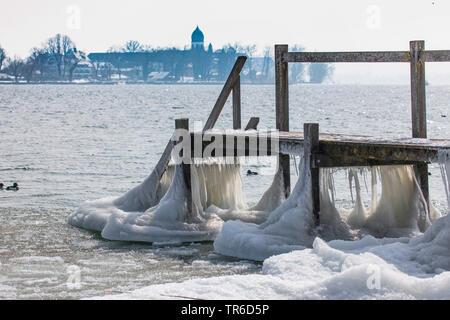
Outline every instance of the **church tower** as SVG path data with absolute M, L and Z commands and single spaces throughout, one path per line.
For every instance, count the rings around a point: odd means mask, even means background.
M 204 35 L 202 31 L 200 30 L 198 26 L 197 26 L 191 36 L 191 50 L 198 49 L 204 50 Z

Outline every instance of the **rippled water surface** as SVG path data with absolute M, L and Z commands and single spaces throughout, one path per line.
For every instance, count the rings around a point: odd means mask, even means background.
M 107 196 L 118 196 L 142 181 L 152 170 L 172 132 L 175 118 L 189 117 L 193 128 L 195 121 L 205 121 L 220 91 L 222 86 L 178 85 L 117 85 L 113 86 L 77 85 L 34 85 L 24 86 L 6 85 L 0 87 L 0 182 L 7 184 L 18 182 L 21 189 L 17 192 L 0 191 L 0 298 L 78 298 L 132 290 L 149 284 L 180 281 L 195 277 L 260 272 L 261 264 L 223 257 L 215 254 L 211 243 L 186 244 L 178 246 L 154 245 L 105 241 L 98 234 L 77 229 L 66 224 L 67 216 L 76 209 L 81 202 Z M 304 122 L 319 122 L 321 132 L 343 133 L 390 137 L 410 137 L 409 86 L 349 86 L 305 85 L 291 87 L 290 95 L 291 115 L 291 130 L 301 130 Z M 427 90 L 428 132 L 430 138 L 450 138 L 450 87 L 428 86 Z M 260 128 L 274 127 L 274 86 L 254 86 L 242 87 L 243 124 L 252 116 L 261 117 Z M 260 175 L 248 177 L 243 176 L 247 200 L 254 203 L 271 183 L 271 176 Z M 447 211 L 446 200 L 438 166 L 431 165 L 430 187 L 433 204 L 442 211 Z M 220 128 L 231 128 L 231 106 L 228 102 L 216 126 Z M 259 172 L 265 164 L 244 164 L 243 171 L 251 168 Z M 345 177 L 336 183 L 338 188 L 346 187 Z M 350 202 L 349 197 L 340 199 L 344 204 Z M 72 281 L 78 277 L 81 281 L 79 285 Z M 295 182 L 295 169 L 291 170 Z

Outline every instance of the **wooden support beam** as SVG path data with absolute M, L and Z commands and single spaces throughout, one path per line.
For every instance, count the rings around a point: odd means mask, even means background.
M 288 51 L 288 45 L 275 45 L 275 71 L 276 93 L 276 129 L 288 132 L 289 130 L 289 101 L 288 62 L 284 61 L 283 57 Z M 279 156 L 279 169 L 282 173 L 284 185 L 284 191 L 286 199 L 290 194 L 290 159 L 289 155 L 281 154 Z
M 233 118 L 233 128 L 234 130 L 241 129 L 241 89 L 240 76 L 238 76 L 233 87 L 232 92 L 232 96 Z
M 430 161 L 438 157 L 438 150 L 433 148 L 428 148 L 417 145 L 395 145 L 384 143 L 352 142 L 336 141 L 330 140 L 326 141 L 322 139 L 320 142 L 320 154 L 318 157 L 319 162 L 316 164 L 320 167 L 368 166 L 383 165 L 408 164 L 416 164 Z
M 396 62 L 410 62 L 411 57 L 408 51 L 377 51 L 373 52 L 288 52 L 283 54 L 283 61 L 291 63 L 293 62 L 308 63 L 359 63 Z M 428 62 L 450 62 L 450 50 L 427 50 L 422 52 L 422 60 Z
M 449 62 L 450 60 L 450 50 L 425 50 L 427 51 L 423 51 L 423 57 L 424 61 L 429 62 Z
M 427 138 L 426 110 L 425 77 L 425 62 L 423 59 L 422 51 L 424 50 L 424 41 L 410 41 L 410 51 L 411 59 L 410 66 L 411 88 L 411 100 L 412 122 L 412 134 L 413 138 Z
M 320 221 L 320 175 L 319 168 L 315 166 L 316 155 L 319 151 L 319 124 L 315 123 L 304 123 L 304 158 L 308 165 L 310 170 L 311 176 L 311 185 L 313 213 L 316 225 L 319 225 Z
M 240 76 L 240 73 L 246 61 L 247 57 L 245 56 L 239 56 L 236 61 L 230 73 L 228 78 L 223 87 L 221 92 L 205 125 L 203 131 L 209 130 L 209 129 L 213 128 L 230 94 L 234 87 L 237 80 Z
M 403 139 L 381 140 L 367 137 L 320 134 L 319 152 L 316 156 L 315 166 L 320 167 L 372 166 L 379 165 L 409 165 L 421 163 L 430 163 L 436 160 L 441 152 L 450 152 L 450 141 L 441 139 L 429 139 L 421 144 L 408 142 Z M 254 131 L 225 133 L 213 132 L 191 132 L 191 141 L 201 141 L 202 153 L 208 145 L 218 140 L 223 142 L 219 145 L 223 146 L 223 154 L 227 154 L 234 156 L 249 156 L 249 150 L 243 149 L 236 149 L 235 145 L 226 146 L 226 140 L 244 140 L 245 149 L 252 142 L 260 147 L 262 138 L 267 141 L 261 145 L 267 145 L 264 149 L 271 155 L 282 153 L 288 155 L 297 155 L 303 150 L 304 142 L 304 134 L 299 132 L 282 132 L 275 136 L 266 132 Z M 192 143 L 192 156 L 196 158 L 201 157 L 201 153 L 194 155 L 194 143 Z M 280 147 L 275 147 L 276 143 Z
M 283 54 L 283 62 L 300 62 L 323 63 L 338 63 L 342 62 L 347 63 L 363 63 L 386 62 L 409 62 L 410 59 L 408 51 L 388 51 L 384 52 L 287 52 Z
M 424 41 L 410 41 L 410 55 L 411 59 L 410 64 L 411 90 L 411 105 L 412 127 L 412 134 L 413 138 L 427 138 L 426 108 L 425 75 L 425 64 L 423 52 L 425 48 L 425 44 Z M 415 166 L 416 176 L 425 199 L 429 208 L 429 194 L 428 171 L 428 165 L 424 163 Z
M 192 196 L 191 172 L 191 164 L 189 163 L 184 163 L 184 161 L 181 165 L 183 172 L 184 181 L 186 186 L 186 191 L 185 195 L 187 200 L 187 205 L 189 214 L 191 214 L 193 209 Z M 189 119 L 185 118 L 180 118 L 182 119 L 176 119 L 175 122 L 175 129 L 184 129 L 189 131 Z M 187 141 L 183 141 L 180 143 L 188 144 L 184 147 L 186 148 L 191 148 L 191 142 L 189 138 Z
M 259 117 L 251 117 L 247 124 L 245 128 L 246 132 L 248 130 L 256 130 L 259 123 L 260 119 Z

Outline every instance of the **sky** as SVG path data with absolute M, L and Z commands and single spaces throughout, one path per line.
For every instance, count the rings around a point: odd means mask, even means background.
M 0 44 L 10 56 L 17 55 L 26 57 L 32 47 L 38 46 L 57 33 L 66 34 L 72 38 L 79 49 L 88 52 L 101 52 L 132 39 L 154 47 L 176 46 L 182 48 L 190 44 L 190 36 L 197 24 L 204 33 L 206 44 L 212 43 L 214 48 L 219 48 L 228 43 L 257 44 L 260 53 L 268 46 L 279 44 L 300 45 L 311 51 L 409 50 L 409 40 L 425 40 L 426 49 L 450 49 L 450 1 L 446 0 L 333 0 L 299 0 L 295 1 L 281 0 L 265 0 L 253 1 L 233 0 L 221 1 L 207 0 L 175 1 L 130 0 L 124 1 L 108 0 L 18 0 L 10 1 L 2 0 L 0 7 Z M 407 65 L 368 65 L 336 66 L 337 73 L 345 76 L 356 75 L 355 82 L 370 75 L 371 79 L 402 76 L 409 70 Z M 444 73 L 450 69 L 446 64 L 438 63 L 432 66 L 428 63 L 427 70 L 436 78 L 447 78 Z

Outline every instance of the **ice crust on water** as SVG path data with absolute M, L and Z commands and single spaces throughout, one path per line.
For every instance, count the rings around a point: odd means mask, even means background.
M 134 188 L 121 197 L 117 198 L 106 198 L 93 201 L 88 201 L 81 205 L 77 212 L 69 216 L 68 222 L 72 225 L 95 231 L 100 231 L 105 239 L 116 240 L 152 242 L 182 242 L 214 240 L 225 220 L 234 219 L 255 223 L 262 223 L 267 217 L 268 212 L 281 202 L 280 196 L 271 194 L 280 190 L 280 180 L 276 178 L 270 189 L 264 195 L 259 203 L 253 208 L 246 208 L 242 190 L 242 181 L 240 165 L 223 163 L 207 159 L 206 163 L 198 163 L 192 166 L 192 193 L 193 211 L 189 213 L 186 200 L 186 188 L 183 178 L 183 173 L 180 166 L 169 166 L 160 181 L 155 184 L 153 174 L 140 185 Z M 153 184 L 157 186 L 156 193 L 151 189 Z M 266 204 L 270 210 L 263 210 Z M 158 203 L 152 206 L 153 201 Z
M 94 299 L 173 299 L 177 296 L 206 299 L 377 299 L 450 299 L 450 267 L 449 263 L 450 250 L 447 244 L 439 253 L 433 250 L 448 241 L 450 230 L 450 219 L 448 215 L 439 219 L 421 236 L 410 239 L 377 239 L 369 235 L 357 241 L 334 240 L 328 243 L 319 238 L 315 239 L 311 249 L 295 250 L 291 252 L 271 257 L 264 261 L 261 274 L 229 276 L 189 280 L 184 282 L 154 285 L 123 294 L 94 297 Z M 423 257 L 417 257 L 417 248 L 424 244 L 428 246 Z M 428 238 L 436 232 L 445 236 L 440 239 L 442 244 Z M 435 225 L 440 225 L 439 230 L 433 230 Z

